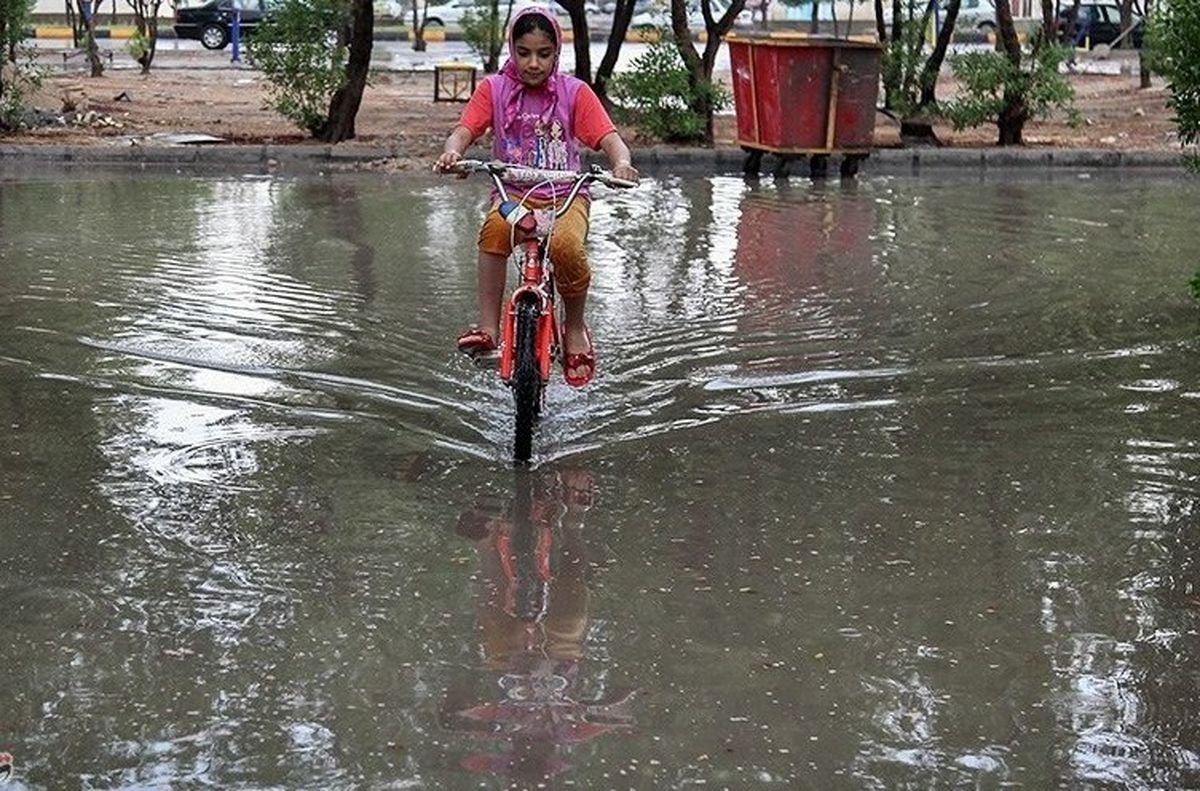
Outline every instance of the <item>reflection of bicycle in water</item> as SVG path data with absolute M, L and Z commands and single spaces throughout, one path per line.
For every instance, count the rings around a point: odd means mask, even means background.
M 588 620 L 587 562 L 584 555 L 583 518 L 592 501 L 591 478 L 586 472 L 565 471 L 546 473 L 517 472 L 515 494 L 510 503 L 482 503 L 461 515 L 456 532 L 476 544 L 483 582 L 478 610 L 486 662 L 495 682 L 495 699 L 482 703 L 455 702 L 453 691 L 441 716 L 445 728 L 505 743 L 503 750 L 471 753 L 463 764 L 472 772 L 506 774 L 517 780 L 537 782 L 567 769 L 558 749 L 585 742 L 614 730 L 631 728 L 633 720 L 627 709 L 633 690 L 612 690 L 592 700 L 582 700 L 579 689 Z

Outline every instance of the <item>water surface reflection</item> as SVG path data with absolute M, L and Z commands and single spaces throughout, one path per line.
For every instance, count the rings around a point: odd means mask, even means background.
M 870 179 L 846 189 L 783 181 L 669 177 L 596 201 L 591 240 L 597 275 L 591 315 L 601 358 L 596 384 L 580 393 L 554 381 L 532 472 L 509 469 L 510 396 L 494 377 L 454 355 L 450 338 L 473 311 L 473 230 L 484 196 L 471 186 L 427 178 L 0 177 L 0 541 L 7 549 L 0 679 L 11 698 L 0 717 L 0 742 L 28 787 L 446 787 L 516 785 L 880 788 L 973 785 L 1188 787 L 1200 785 L 1200 740 L 1194 718 L 1199 626 L 1195 523 L 1200 489 L 1196 311 L 1182 286 L 1193 270 L 1195 184 L 1171 181 Z
M 498 745 L 470 754 L 462 763 L 471 772 L 506 776 L 525 787 L 545 782 L 570 768 L 563 752 L 613 731 L 625 731 L 633 727 L 632 689 L 614 687 L 605 667 L 588 669 L 589 612 L 588 567 L 583 519 L 593 502 L 592 476 L 584 469 L 564 469 L 516 473 L 510 501 L 481 502 L 459 516 L 456 533 L 476 546 L 479 564 L 477 608 L 488 687 L 496 701 L 463 704 L 467 691 L 451 687 L 441 719 L 445 729 L 482 738 Z

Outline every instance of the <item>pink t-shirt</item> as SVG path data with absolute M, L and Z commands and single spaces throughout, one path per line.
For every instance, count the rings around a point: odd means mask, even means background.
M 575 137 L 587 147 L 596 150 L 604 137 L 616 129 L 599 99 L 589 85 L 584 84 L 579 87 L 572 114 Z M 460 118 L 460 125 L 468 129 L 475 138 L 482 136 L 493 125 L 491 83 L 486 79 L 474 92 Z

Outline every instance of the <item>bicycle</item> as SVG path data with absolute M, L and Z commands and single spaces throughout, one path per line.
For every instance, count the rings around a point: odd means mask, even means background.
M 513 226 L 514 250 L 520 250 L 517 260 L 519 283 L 509 296 L 501 318 L 499 372 L 501 380 L 512 389 L 515 403 L 514 457 L 517 462 L 528 462 L 532 452 L 533 430 L 541 412 L 554 360 L 558 359 L 562 346 L 561 323 L 556 310 L 553 265 L 548 253 L 555 220 L 565 215 L 583 187 L 592 182 L 615 188 L 636 187 L 634 182 L 617 178 L 595 165 L 582 172 L 544 170 L 495 161 L 460 160 L 444 172 L 465 176 L 475 173 L 488 173 L 500 197 L 499 212 Z M 570 183 L 564 202 L 554 210 L 534 210 L 524 205 L 525 199 L 512 200 L 505 183 L 512 185 L 530 185 L 527 195 L 533 188 L 547 184 Z

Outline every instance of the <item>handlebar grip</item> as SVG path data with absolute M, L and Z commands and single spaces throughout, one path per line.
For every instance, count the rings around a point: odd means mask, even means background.
M 609 176 L 602 179 L 601 180 L 606 186 L 625 189 L 637 187 L 639 183 L 628 180 Z
M 471 159 L 461 159 L 441 172 L 462 175 L 466 175 L 486 168 L 486 163 L 479 160 Z

